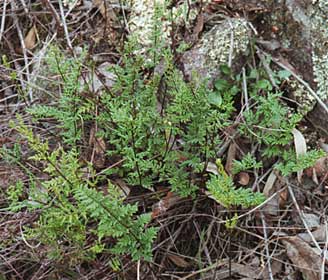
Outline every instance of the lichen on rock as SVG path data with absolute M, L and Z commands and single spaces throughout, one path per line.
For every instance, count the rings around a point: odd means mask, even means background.
M 129 26 L 131 34 L 136 37 L 137 41 L 144 47 L 148 47 L 152 45 L 154 41 L 154 27 L 157 23 L 159 30 L 156 31 L 160 33 L 160 37 L 167 45 L 170 41 L 171 21 L 178 25 L 185 22 L 189 24 L 197 18 L 198 10 L 194 8 L 190 8 L 186 1 L 178 6 L 172 8 L 172 12 L 167 6 L 167 1 L 163 0 L 133 0 L 131 3 L 131 13 L 129 19 Z
M 131 12 L 129 20 L 129 26 L 131 34 L 136 37 L 138 42 L 142 45 L 147 46 L 152 43 L 152 36 L 154 24 L 154 18 L 156 11 L 156 7 L 160 12 L 160 8 L 163 8 L 165 4 L 165 0 L 152 0 L 154 1 L 146 0 L 135 0 L 131 2 Z M 168 32 L 166 29 L 161 31 Z
M 312 42 L 313 50 L 312 54 L 313 64 L 313 68 L 315 79 L 314 79 L 317 84 L 317 92 L 319 96 L 324 100 L 328 98 L 328 40 L 328 0 L 318 0 L 313 6 L 311 25 L 312 33 Z
M 318 96 L 324 101 L 328 102 L 328 43 L 328 0 L 315 0 L 301 6 L 300 1 L 294 0 L 286 0 L 286 6 L 292 17 L 287 23 L 288 30 L 293 31 L 292 27 L 295 21 L 299 27 L 298 30 L 294 32 L 295 36 L 288 34 L 287 40 L 292 41 L 294 52 L 302 55 L 300 56 L 294 56 L 298 59 L 291 60 L 300 72 L 304 79 L 308 81 L 315 89 Z M 313 110 L 317 100 L 315 99 L 313 95 L 300 84 L 295 81 L 293 88 L 292 98 L 299 104 L 297 109 L 302 115 L 306 115 Z
M 223 64 L 228 64 L 234 60 L 238 55 L 245 52 L 249 43 L 249 34 L 250 30 L 247 21 L 241 18 L 228 18 L 221 23 L 215 26 L 208 32 L 207 32 L 196 46 L 184 54 L 182 60 L 183 62 L 185 75 L 190 79 L 194 71 L 202 78 L 213 79 L 218 73 L 219 66 Z
M 316 89 L 318 96 L 322 99 L 324 103 L 328 106 L 328 0 L 318 0 L 313 2 L 311 14 L 311 32 L 312 54 L 313 68 L 314 80 L 317 85 Z M 328 121 L 327 123 L 328 116 L 327 111 L 321 106 L 317 105 L 313 111 L 309 115 L 310 119 L 314 126 L 318 128 L 324 135 L 328 136 Z
M 292 99 L 294 99 L 297 103 L 297 112 L 301 114 L 303 116 L 305 115 L 313 109 L 316 103 L 316 101 L 315 97 L 310 94 L 303 84 L 294 79 L 293 79 L 289 81 L 289 86 L 292 91 Z

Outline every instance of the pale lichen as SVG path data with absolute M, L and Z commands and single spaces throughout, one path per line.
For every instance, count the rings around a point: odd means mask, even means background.
M 171 10 L 167 8 L 167 1 L 163 0 L 133 0 L 131 3 L 131 12 L 129 20 L 129 27 L 132 35 L 136 37 L 137 40 L 142 46 L 147 47 L 151 46 L 154 42 L 154 32 L 158 32 L 160 38 L 168 44 L 170 43 L 171 22 L 175 22 L 176 26 L 186 22 L 187 27 L 197 18 L 198 10 L 194 8 L 190 8 L 186 1 Z
M 317 92 L 318 96 L 324 100 L 328 99 L 328 0 L 318 0 L 313 4 L 313 8 L 311 18 L 311 27 L 312 41 L 311 39 L 313 49 L 312 56 L 313 62 L 313 66 L 314 80 L 317 84 Z
M 313 0 L 307 17 L 304 12 L 300 13 L 302 17 L 298 16 L 296 19 L 303 25 L 303 32 L 306 36 L 307 40 L 310 40 L 310 45 L 312 49 L 312 58 L 313 68 L 312 68 L 314 79 L 313 79 L 316 84 L 316 92 L 319 98 L 324 101 L 328 99 L 328 0 Z M 291 86 L 293 99 L 297 102 L 298 106 L 297 111 L 303 115 L 305 115 L 312 111 L 317 101 L 314 97 L 303 85 L 296 81 L 291 81 L 290 86 Z M 295 13 L 294 8 L 293 13 L 294 15 Z
M 316 101 L 315 97 L 311 95 L 305 87 L 305 86 L 301 84 L 301 83 L 294 79 L 290 79 L 289 86 L 292 91 L 292 96 L 293 100 L 297 103 L 297 112 L 303 116 L 305 115 L 313 109 L 315 105 Z
M 227 64 L 230 60 L 234 59 L 238 54 L 245 52 L 248 46 L 249 42 L 249 30 L 247 26 L 247 21 L 244 19 L 240 19 L 236 18 L 234 19 L 226 19 L 220 24 L 216 26 L 209 32 L 202 39 L 201 43 L 208 57 L 208 62 L 213 64 L 214 61 L 216 65 Z
M 164 8 L 165 0 L 155 0 L 151 1 L 147 0 L 134 0 L 131 4 L 131 12 L 129 22 L 129 27 L 131 34 L 136 37 L 137 41 L 142 45 L 149 46 L 152 42 L 152 35 L 154 27 L 155 8 L 157 8 L 160 12 L 160 8 Z M 165 32 L 163 29 L 161 32 Z
M 227 18 L 217 25 L 204 35 L 197 46 L 184 54 L 183 57 L 184 70 L 187 77 L 191 78 L 193 72 L 196 72 L 200 78 L 206 78 L 211 79 L 218 75 L 219 66 L 223 64 L 232 64 L 237 56 L 245 52 L 249 43 L 249 36 L 250 30 L 247 22 L 245 19 L 237 18 Z

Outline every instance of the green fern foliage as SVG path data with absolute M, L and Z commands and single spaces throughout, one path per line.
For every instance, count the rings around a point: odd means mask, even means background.
M 34 212 L 37 208 L 40 213 L 37 222 L 30 227 L 25 227 L 26 236 L 30 239 L 36 239 L 45 245 L 49 245 L 51 249 L 49 256 L 60 259 L 65 251 L 69 251 L 79 259 L 88 257 L 89 251 L 85 248 L 90 229 L 89 225 L 94 223 L 98 225 L 97 230 L 92 230 L 97 237 L 100 243 L 99 247 L 110 249 L 114 254 L 130 254 L 134 260 L 145 259 L 150 261 L 152 243 L 156 235 L 156 229 L 152 227 L 145 228 L 150 221 L 150 215 L 140 215 L 135 218 L 138 210 L 137 205 L 124 204 L 117 190 L 110 184 L 109 194 L 105 196 L 101 191 L 96 191 L 97 179 L 92 180 L 85 178 L 82 166 L 79 161 L 77 152 L 74 148 L 66 152 L 61 146 L 51 152 L 47 142 L 42 142 L 38 136 L 34 136 L 33 132 L 23 123 L 22 119 L 18 116 L 19 124 L 12 124 L 28 142 L 31 150 L 35 153 L 28 159 L 42 165 L 48 178 L 37 185 L 30 185 L 29 198 L 19 202 L 17 197 L 21 192 L 22 186 L 18 184 L 15 191 L 11 190 L 13 202 L 9 209 L 17 210 L 24 208 Z M 104 238 L 113 237 L 115 242 L 111 244 L 101 243 Z M 94 173 L 89 166 L 89 173 Z
M 287 108 L 280 102 L 281 93 L 276 93 L 268 92 L 266 96 L 256 95 L 253 96 L 255 102 L 257 102 L 256 110 L 249 110 L 244 114 L 246 123 L 241 126 L 242 133 L 247 135 L 266 145 L 266 149 L 264 151 L 264 155 L 271 157 L 279 154 L 280 152 L 279 148 L 290 143 L 293 138 L 291 131 L 303 117 L 297 114 L 293 114 L 289 113 Z
M 224 135 L 237 124 L 240 136 L 257 143 L 256 157 L 266 158 L 281 157 L 281 163 L 275 167 L 284 175 L 301 170 L 313 164 L 323 153 L 311 151 L 303 157 L 296 158 L 294 151 L 282 153 L 290 148 L 293 137 L 292 132 L 302 117 L 286 108 L 281 93 L 273 89 L 269 81 L 253 71 L 247 77 L 249 105 L 242 108 L 237 120 L 236 108 L 243 91 L 240 75 L 234 76 L 228 66 L 221 66 L 222 77 L 214 82 L 210 89 L 207 81 L 201 81 L 195 76 L 192 81 L 186 82 L 183 73 L 176 67 L 173 52 L 163 44 L 160 31 L 162 23 L 158 17 L 154 22 L 153 45 L 148 52 L 151 58 L 140 54 L 140 46 L 131 38 L 125 45 L 120 62 L 109 69 L 117 77 L 113 87 L 92 98 L 87 98 L 81 94 L 83 88 L 79 81 L 85 58 L 85 53 L 78 58 L 66 58 L 58 48 L 51 48 L 47 62 L 50 71 L 59 77 L 61 93 L 58 97 L 58 103 L 53 106 L 38 105 L 27 110 L 38 120 L 49 118 L 54 119 L 63 141 L 54 147 L 33 133 L 18 115 L 18 123 L 11 124 L 27 142 L 32 153 L 28 160 L 38 167 L 44 179 L 40 180 L 29 171 L 30 181 L 28 187 L 20 182 L 9 188 L 9 211 L 23 210 L 38 214 L 35 222 L 23 228 L 24 236 L 30 241 L 38 240 L 41 245 L 49 248 L 49 256 L 54 259 L 61 259 L 67 255 L 74 256 L 70 260 L 93 259 L 100 253 L 110 253 L 114 257 L 112 265 L 117 270 L 119 266 L 115 260 L 116 255 L 130 255 L 133 260 L 151 260 L 153 242 L 156 236 L 157 228 L 150 226 L 151 218 L 149 214 L 139 214 L 138 205 L 125 203 L 120 196 L 119 191 L 109 182 L 113 177 L 122 179 L 131 187 L 138 186 L 149 189 L 164 185 L 182 196 L 196 196 L 198 189 L 206 186 L 211 196 L 226 208 L 247 207 L 257 206 L 265 200 L 264 196 L 247 188 L 238 188 L 224 170 L 222 163 L 217 161 L 219 174 L 208 178 L 206 171 L 209 162 L 215 160 L 222 151 Z M 80 159 L 84 152 L 82 143 L 91 120 L 97 127 L 96 137 L 100 137 L 106 144 L 106 160 L 118 162 L 115 167 L 102 170 L 99 177 L 91 165 Z M 243 159 L 234 162 L 233 173 L 262 168 L 262 163 L 248 153 Z M 19 164 L 20 151 L 2 151 L 13 164 Z M 233 227 L 238 219 L 237 213 L 226 226 Z M 163 11 L 157 9 L 155 17 L 161 15 Z M 103 181 L 109 181 L 108 186 L 104 186 Z
M 255 158 L 249 153 L 243 157 L 241 161 L 234 160 L 233 165 L 232 173 L 235 174 L 240 173 L 238 172 L 249 170 L 254 168 L 257 169 L 262 167 L 262 162 L 257 162 Z
M 287 176 L 310 167 L 314 166 L 317 160 L 325 156 L 326 155 L 324 151 L 320 150 L 313 150 L 309 151 L 305 154 L 298 157 L 296 157 L 296 153 L 292 150 L 288 150 L 284 152 L 282 156 L 285 162 L 281 162 L 276 165 L 275 168 L 280 171 L 283 176 Z
M 94 189 L 83 187 L 77 189 L 74 196 L 80 203 L 80 207 L 84 209 L 85 214 L 97 221 L 98 226 L 96 232 L 100 240 L 105 237 L 111 236 L 117 239 L 115 246 L 110 250 L 117 254 L 130 253 L 134 261 L 143 258 L 149 261 L 151 260 L 151 246 L 153 241 L 156 236 L 156 230 L 154 227 L 144 228 L 149 223 L 151 218 L 149 214 L 139 215 L 135 221 L 132 216 L 137 213 L 138 210 L 137 205 L 124 204 L 117 189 L 113 186 L 109 184 L 109 192 L 111 196 L 107 197 Z
M 82 69 L 82 64 L 85 58 L 85 51 L 77 58 L 68 58 L 60 51 L 58 47 L 52 46 L 49 51 L 46 62 L 52 74 L 61 76 L 62 82 L 62 92 L 58 103 L 53 106 L 45 105 L 37 105 L 26 110 L 30 113 L 37 119 L 52 118 L 58 121 L 58 127 L 60 130 L 64 143 L 74 146 L 82 139 L 82 135 L 84 122 L 91 119 L 91 112 L 94 107 L 94 103 L 87 99 L 82 97 L 81 90 L 80 77 Z
M 218 175 L 212 175 L 210 179 L 207 183 L 207 188 L 213 198 L 225 207 L 230 208 L 238 206 L 247 207 L 256 206 L 260 204 L 265 200 L 265 196 L 262 194 L 257 192 L 253 192 L 249 189 L 243 188 L 236 188 L 231 177 L 226 173 L 222 164 L 220 160 L 217 160 L 216 162 L 218 169 Z
M 131 40 L 126 46 L 123 54 L 122 65 L 112 68 L 117 77 L 117 81 L 110 94 L 104 95 L 100 100 L 101 108 L 98 118 L 98 125 L 104 129 L 103 135 L 113 147 L 106 152 L 111 156 L 118 155 L 124 159 L 123 165 L 124 179 L 131 185 L 139 185 L 148 189 L 158 182 L 168 182 L 173 190 L 184 196 L 194 194 L 197 187 L 192 179 L 192 174 L 203 172 L 208 161 L 216 157 L 217 150 L 221 142 L 218 132 L 232 123 L 228 120 L 234 111 L 233 99 L 238 91 L 227 82 L 224 87 L 209 90 L 205 83 L 196 82 L 186 83 L 182 74 L 173 63 L 174 59 L 170 50 L 164 49 L 161 53 L 162 73 L 151 72 L 146 78 L 143 73 L 148 65 L 143 57 L 136 53 L 136 44 Z M 216 98 L 222 100 L 221 104 L 212 102 Z M 117 169 L 113 169 L 109 172 L 118 173 Z
M 226 177 L 222 175 L 217 175 L 215 176 L 211 176 L 211 179 L 207 183 L 207 187 L 213 198 L 227 208 L 232 208 L 230 207 L 238 206 L 247 207 L 256 206 L 264 202 L 265 198 L 261 193 L 255 193 L 248 189 L 242 188 L 236 188 L 231 178 L 230 177 Z

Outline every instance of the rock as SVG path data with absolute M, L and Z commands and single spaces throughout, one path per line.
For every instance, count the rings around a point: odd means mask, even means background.
M 293 19 L 299 26 L 299 31 L 291 40 L 291 44 L 295 44 L 295 51 L 304 56 L 301 58 L 296 56 L 290 58 L 297 69 L 308 83 L 315 89 L 317 94 L 324 102 L 328 107 L 328 50 L 327 46 L 328 38 L 328 29 L 327 25 L 328 17 L 328 0 L 322 0 L 312 1 L 312 4 L 308 1 L 287 0 L 286 5 L 293 18 L 287 23 L 287 27 L 291 25 Z M 301 106 L 309 105 L 307 110 L 304 114 L 310 113 L 307 116 L 311 123 L 323 134 L 328 135 L 328 112 L 319 105 L 314 106 L 317 100 L 306 90 L 303 93 L 302 103 Z M 300 95 L 295 94 L 296 98 Z
M 212 80 L 218 76 L 219 72 L 219 66 L 225 64 L 232 65 L 238 56 L 244 53 L 247 49 L 249 42 L 249 36 L 250 30 L 247 22 L 245 19 L 233 18 L 228 18 L 221 23 L 215 26 L 205 34 L 198 44 L 190 50 L 184 53 L 181 60 L 184 70 L 185 77 L 190 80 L 194 72 L 201 80 L 206 79 Z
M 328 107 L 328 28 L 327 24 L 328 20 L 328 0 L 295 0 L 257 1 L 227 0 L 228 4 L 235 10 L 253 12 L 252 24 L 259 33 L 260 40 L 269 41 L 278 41 L 281 47 L 270 50 L 266 49 L 274 57 L 278 57 L 284 60 L 294 69 L 296 74 L 306 81 Z M 310 92 L 297 81 L 292 81 L 290 98 L 294 99 L 299 105 L 298 112 L 305 116 L 306 115 L 310 122 L 326 136 L 328 136 L 328 112 L 319 105 L 315 106 L 316 100 Z
M 307 225 L 310 229 L 319 227 L 320 223 L 320 217 L 317 216 L 317 215 L 310 213 L 303 213 L 303 217 Z
M 328 41 L 328 28 L 327 24 L 328 20 L 328 0 L 320 0 L 315 2 L 311 15 L 312 17 L 311 26 L 312 36 L 311 40 L 313 48 L 312 56 L 313 60 L 313 64 L 314 80 L 317 86 L 317 92 L 318 96 L 322 99 L 328 108 L 328 49 L 327 45 Z M 328 114 L 326 110 L 321 106 L 317 105 L 313 111 L 309 114 L 309 118 L 313 125 L 317 128 L 326 136 L 328 136 Z
M 172 14 L 170 9 L 167 8 L 168 4 L 165 0 L 133 0 L 131 3 L 131 13 L 129 19 L 130 34 L 135 37 L 138 43 L 145 48 L 141 49 L 141 53 L 145 53 L 149 47 L 153 45 L 154 39 L 154 25 L 158 30 L 159 34 L 155 35 L 159 46 L 171 44 L 170 33 L 172 29 L 171 22 L 172 20 L 176 25 L 180 25 L 186 23 L 187 26 L 195 20 L 198 14 L 198 9 L 192 6 L 191 9 L 187 3 L 181 2 L 181 4 L 172 8 Z M 161 19 L 156 21 L 156 18 Z

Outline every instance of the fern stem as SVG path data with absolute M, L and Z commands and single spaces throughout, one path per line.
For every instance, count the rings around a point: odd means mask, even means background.
M 131 138 L 133 151 L 135 164 L 138 175 L 139 181 L 140 186 L 142 187 L 142 181 L 141 174 L 137 158 L 136 153 L 135 138 L 134 133 L 134 129 L 131 123 Z

